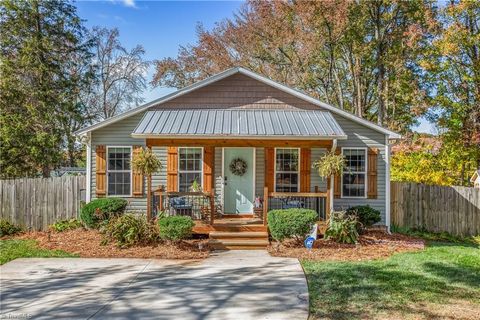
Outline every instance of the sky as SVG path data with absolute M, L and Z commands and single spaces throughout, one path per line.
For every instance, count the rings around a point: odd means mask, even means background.
M 124 0 L 90 1 L 79 0 L 75 1 L 80 18 L 85 19 L 85 23 L 88 28 L 96 26 L 112 28 L 117 27 L 120 33 L 120 41 L 128 50 L 140 43 L 146 50 L 146 59 L 151 61 L 168 57 L 176 57 L 180 46 L 195 43 L 196 39 L 196 27 L 200 22 L 207 30 L 212 28 L 223 19 L 233 17 L 234 13 L 241 7 L 243 1 L 146 1 Z M 144 95 L 146 102 L 158 98 L 175 90 L 171 88 L 149 88 Z M 421 119 L 421 125 L 414 128 L 415 131 L 433 133 L 435 129 L 425 119 Z M 149 80 L 153 75 L 153 65 L 148 74 Z

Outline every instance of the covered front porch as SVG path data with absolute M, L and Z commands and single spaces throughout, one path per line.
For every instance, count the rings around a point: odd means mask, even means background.
M 145 141 L 146 147 L 166 150 L 166 185 L 152 185 L 148 191 L 148 210 L 154 215 L 187 215 L 198 222 L 194 232 L 202 233 L 225 230 L 244 229 L 267 230 L 267 212 L 274 209 L 307 208 L 317 211 L 319 221 L 326 221 L 332 206 L 332 179 L 322 179 L 312 168 L 312 163 L 326 152 L 335 149 L 337 139 L 345 139 L 346 135 L 330 113 L 317 110 L 277 110 L 223 109 L 203 110 L 159 110 L 147 112 L 131 136 Z

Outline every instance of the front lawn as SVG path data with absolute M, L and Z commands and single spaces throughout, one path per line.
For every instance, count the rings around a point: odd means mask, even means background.
M 37 242 L 34 240 L 28 240 L 11 239 L 9 240 L 0 240 L 0 265 L 4 264 L 10 261 L 18 258 L 37 257 L 76 257 L 77 255 L 72 254 L 59 250 L 51 250 L 39 248 Z
M 310 311 L 313 319 L 435 319 L 476 319 L 480 311 L 480 248 L 476 244 L 430 242 L 424 251 L 396 254 L 385 260 L 379 260 L 359 262 L 311 261 L 304 260 L 302 263 L 308 280 L 310 295 Z

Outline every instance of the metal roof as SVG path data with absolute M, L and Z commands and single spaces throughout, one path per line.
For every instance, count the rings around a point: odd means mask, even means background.
M 311 110 L 307 111 L 302 110 L 256 109 L 167 109 L 161 110 L 147 111 L 132 134 L 133 137 L 161 136 L 204 137 L 224 137 L 237 138 L 247 137 L 285 138 L 283 137 L 312 139 L 327 138 L 346 139 L 347 137 L 330 112 L 326 111 Z

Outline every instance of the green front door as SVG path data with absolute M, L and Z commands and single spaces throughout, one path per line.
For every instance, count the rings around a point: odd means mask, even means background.
M 253 213 L 254 193 L 254 148 L 224 148 L 224 210 L 225 214 L 238 214 Z M 234 174 L 231 168 L 232 160 L 234 163 L 236 159 L 236 162 L 242 162 L 246 163 L 246 171 L 242 174 Z

